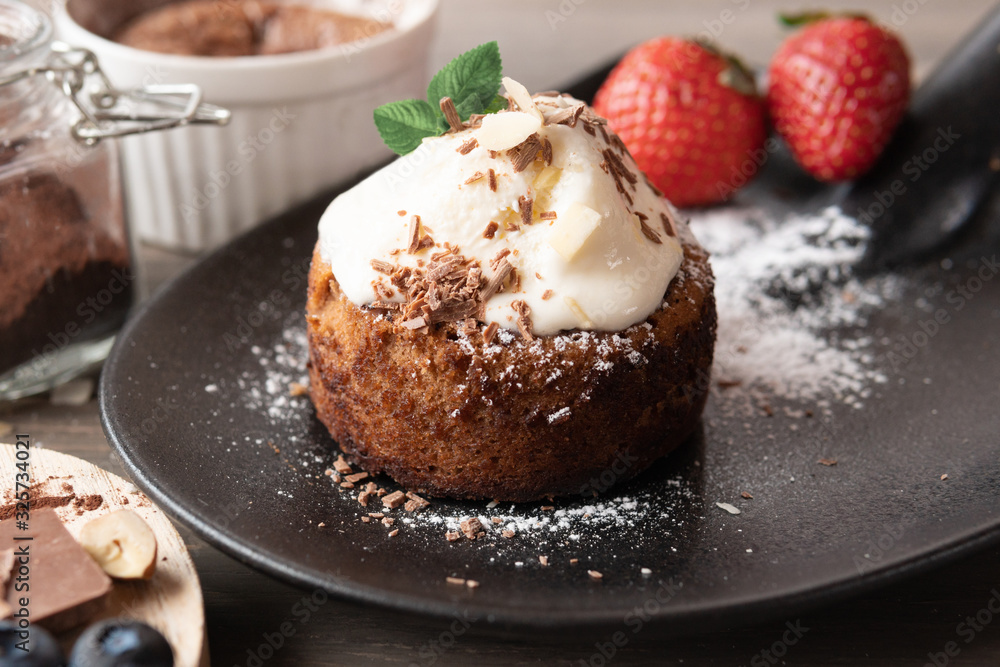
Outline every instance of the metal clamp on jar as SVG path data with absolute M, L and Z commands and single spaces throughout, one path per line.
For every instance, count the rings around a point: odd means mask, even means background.
M 231 116 L 227 110 L 203 103 L 197 85 L 150 86 L 130 91 L 116 90 L 104 75 L 93 53 L 53 41 L 49 18 L 18 0 L 0 0 L 0 401 L 38 393 L 101 364 L 131 306 L 135 287 L 116 143 L 111 138 L 198 123 L 225 125 Z

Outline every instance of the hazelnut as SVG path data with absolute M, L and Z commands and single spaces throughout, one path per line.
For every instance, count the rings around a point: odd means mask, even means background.
M 157 544 L 154 533 L 139 515 L 129 510 L 119 510 L 90 521 L 82 529 L 80 535 L 80 543 L 108 575 L 120 579 L 148 579 L 152 577 L 156 566 Z

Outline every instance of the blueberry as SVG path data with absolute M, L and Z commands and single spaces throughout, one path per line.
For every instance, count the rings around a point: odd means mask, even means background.
M 172 650 L 168 642 L 158 631 L 144 623 L 122 619 L 114 619 L 100 622 L 88 628 L 78 639 L 70 657 L 70 667 L 173 667 L 174 662 Z
M 0 665 L 15 667 L 65 667 L 66 659 L 59 645 L 51 635 L 39 626 L 33 624 L 28 631 L 27 640 L 20 633 L 25 632 L 19 629 L 16 623 L 8 621 L 0 621 Z M 27 647 L 27 651 L 21 650 L 18 645 Z

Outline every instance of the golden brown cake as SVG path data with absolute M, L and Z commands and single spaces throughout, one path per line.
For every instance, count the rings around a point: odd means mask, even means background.
M 573 332 L 526 341 L 518 337 L 483 345 L 483 327 L 465 334 L 456 323 L 441 323 L 427 333 L 395 330 L 393 323 L 378 311 L 357 307 L 343 296 L 329 267 L 316 253 L 309 276 L 308 321 L 311 396 L 318 416 L 344 452 L 368 472 L 385 472 L 410 490 L 435 496 L 526 501 L 556 495 L 589 494 L 606 486 L 605 471 L 613 470 L 616 483 L 632 477 L 682 443 L 695 430 L 707 397 L 716 326 L 712 276 L 705 251 L 686 244 L 684 263 L 664 297 L 664 305 L 643 322 L 620 333 Z
M 455 126 L 447 135 L 425 140 L 416 157 L 404 158 L 338 197 L 324 215 L 310 273 L 307 312 L 312 399 L 318 416 L 346 455 L 369 472 L 385 472 L 410 490 L 434 496 L 527 501 L 559 495 L 590 494 L 615 482 L 631 478 L 683 442 L 696 427 L 708 393 L 716 326 L 713 280 L 708 258 L 662 195 L 644 180 L 624 146 L 584 104 L 565 96 L 522 97 L 510 110 Z M 410 159 L 416 167 L 396 181 Z

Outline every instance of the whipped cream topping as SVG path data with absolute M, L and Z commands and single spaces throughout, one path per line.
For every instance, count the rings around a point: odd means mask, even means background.
M 484 284 L 494 275 L 497 255 L 502 253 L 517 273 L 499 292 L 487 295 L 476 316 L 480 321 L 517 332 L 519 314 L 528 311 L 533 335 L 551 335 L 563 330 L 619 331 L 643 320 L 660 307 L 665 292 L 684 259 L 678 234 L 692 238 L 669 203 L 649 185 L 623 145 L 583 103 L 568 96 L 536 96 L 527 101 L 509 82 L 506 89 L 520 109 L 491 114 L 466 129 L 426 139 L 416 151 L 394 162 L 334 199 L 319 224 L 319 250 L 347 298 L 358 306 L 405 301 L 405 295 L 388 283 L 386 266 L 427 267 L 431 256 L 449 247 L 481 267 Z M 425 241 L 415 253 L 414 231 Z M 529 161 L 518 148 L 530 147 Z

